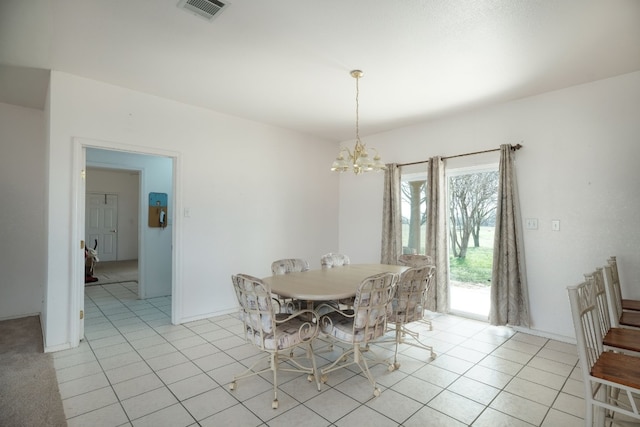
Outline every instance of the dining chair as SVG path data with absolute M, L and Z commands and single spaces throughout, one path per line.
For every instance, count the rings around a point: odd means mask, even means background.
M 391 304 L 391 311 L 387 319 L 390 330 L 394 330 L 395 344 L 394 363 L 388 366 L 390 371 L 400 368 L 400 364 L 397 359 L 399 345 L 405 344 L 426 350 L 430 353 L 430 358 L 435 360 L 436 354 L 432 347 L 421 342 L 418 332 L 409 329 L 408 324 L 423 320 L 426 295 L 433 282 L 435 270 L 435 266 L 431 265 L 412 267 L 402 273 L 399 278 Z M 412 339 L 406 340 L 407 336 Z
M 621 353 L 610 351 L 604 351 L 599 315 L 596 301 L 595 288 L 592 281 L 585 281 L 577 285 L 568 287 L 569 298 L 579 357 L 585 391 L 585 401 L 587 408 L 585 415 L 585 425 L 590 426 L 594 425 L 605 426 L 605 420 L 612 421 L 616 412 L 634 418 L 640 419 L 639 405 L 640 381 L 640 358 Z
M 237 299 L 240 306 L 240 317 L 244 324 L 244 331 L 245 339 L 266 354 L 254 363 L 244 372 L 235 376 L 229 386 L 232 391 L 236 389 L 238 380 L 272 371 L 273 379 L 274 399 L 272 403 L 272 409 L 278 409 L 278 371 L 301 373 L 306 373 L 309 382 L 315 380 L 319 392 L 320 384 L 313 348 L 313 342 L 319 332 L 319 320 L 314 310 L 301 310 L 294 313 L 278 313 L 275 309 L 271 292 L 267 284 L 257 278 L 243 274 L 232 275 L 232 280 Z M 293 349 L 304 347 L 304 357 L 309 358 L 311 362 L 311 367 L 304 366 L 297 360 L 303 356 L 293 356 Z M 268 367 L 261 369 L 255 369 L 266 361 Z
M 594 272 L 585 275 L 585 280 L 590 283 L 593 289 L 596 307 L 598 311 L 599 324 L 603 341 L 604 349 L 608 351 L 617 351 L 636 356 L 640 356 L 640 330 L 616 327 L 612 325 L 604 282 L 603 268 L 597 268 Z
M 608 259 L 607 263 L 609 270 L 610 279 L 617 292 L 620 296 L 620 302 L 622 310 L 636 311 L 640 311 L 640 300 L 622 298 L 620 282 L 617 264 L 617 260 L 616 256 L 612 256 Z
M 412 267 L 418 267 L 430 265 L 433 265 L 433 261 L 432 257 L 428 255 L 410 254 L 403 254 L 398 257 L 398 264 L 407 266 Z
M 281 259 L 274 261 L 271 265 L 272 274 L 276 275 L 283 274 L 287 274 L 293 272 L 303 272 L 309 270 L 309 264 L 306 260 L 299 258 L 289 258 L 285 259 Z
M 327 253 L 321 257 L 321 268 L 329 268 L 338 267 L 350 264 L 350 259 L 347 255 L 338 253 Z
M 330 268 L 341 267 L 350 264 L 350 259 L 347 255 L 338 253 L 327 253 L 321 257 L 321 268 L 325 269 Z M 350 309 L 353 305 L 353 298 L 348 298 L 337 301 L 338 303 Z
M 376 364 L 381 360 L 366 346 L 385 334 L 386 330 L 388 313 L 392 296 L 399 277 L 397 273 L 386 272 L 373 275 L 366 278 L 358 286 L 352 310 L 336 310 L 320 318 L 321 331 L 340 342 L 349 345 L 335 361 L 326 367 L 321 369 L 321 382 L 326 382 L 329 373 L 356 364 L 369 381 L 373 387 L 373 393 L 376 397 L 380 395 L 380 389 L 376 386 L 376 382 L 370 371 L 365 354 L 374 355 Z
M 277 275 L 288 274 L 294 272 L 304 272 L 310 269 L 308 261 L 300 258 L 288 258 L 284 259 L 280 259 L 271 263 L 271 270 L 273 275 Z M 284 307 L 285 311 L 292 311 L 302 308 L 301 302 L 293 300 L 295 299 L 278 296 L 278 299 L 282 307 Z
M 608 261 L 604 268 L 606 279 L 606 289 L 612 325 L 616 327 L 640 328 L 640 311 L 624 310 L 622 303 L 623 299 L 621 294 L 621 290 L 617 267 L 617 263 L 615 257 L 611 257 Z
M 422 266 L 433 265 L 433 259 L 430 255 L 408 254 L 403 254 L 398 257 L 398 264 L 407 266 L 412 267 L 418 267 Z M 429 332 L 433 330 L 432 322 L 428 319 L 423 317 L 421 321 L 428 328 Z M 426 293 L 425 296 L 426 299 Z

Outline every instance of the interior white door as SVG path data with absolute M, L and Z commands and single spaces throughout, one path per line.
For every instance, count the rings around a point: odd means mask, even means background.
M 117 260 L 117 235 L 118 213 L 118 200 L 117 195 L 113 194 L 95 193 L 88 193 L 86 199 L 86 216 L 85 218 L 86 230 L 85 234 L 87 247 L 93 248 L 97 240 L 97 255 L 100 262 L 111 261 Z

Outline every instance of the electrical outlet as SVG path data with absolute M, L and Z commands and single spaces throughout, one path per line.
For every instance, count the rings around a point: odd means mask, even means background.
M 558 220 L 552 220 L 551 223 L 551 227 L 552 231 L 560 231 L 560 221 Z
M 528 218 L 526 219 L 525 220 L 525 228 L 533 230 L 538 229 L 538 220 L 533 218 Z

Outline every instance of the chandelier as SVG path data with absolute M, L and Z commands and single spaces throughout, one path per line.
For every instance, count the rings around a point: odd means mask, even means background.
M 357 175 L 362 172 L 377 171 L 377 172 L 385 170 L 386 166 L 382 162 L 380 157 L 376 149 L 369 148 L 375 152 L 375 156 L 370 158 L 365 145 L 361 142 L 359 134 L 359 80 L 363 75 L 363 71 L 359 70 L 353 70 L 349 73 L 356 79 L 356 142 L 352 152 L 348 147 L 341 147 L 338 156 L 331 166 L 331 171 L 341 172 L 345 172 L 351 169 Z

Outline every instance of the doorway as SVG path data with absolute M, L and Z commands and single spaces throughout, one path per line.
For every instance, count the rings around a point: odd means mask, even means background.
M 140 224 L 134 232 L 139 243 L 136 256 L 139 262 L 139 292 L 141 299 L 162 295 L 175 295 L 179 285 L 176 281 L 176 256 L 173 250 L 175 239 L 180 234 L 173 216 L 178 178 L 178 172 L 175 167 L 178 163 L 178 153 L 144 148 L 134 152 L 129 145 L 125 148 L 115 143 L 74 138 L 74 167 L 78 172 L 78 180 L 74 187 L 76 206 L 73 235 L 81 241 L 85 240 L 86 173 L 87 166 L 111 169 L 132 170 L 140 171 L 137 221 Z M 153 190 L 166 192 L 171 194 L 167 227 L 151 232 L 145 227 L 146 221 L 144 215 L 147 200 L 144 195 L 149 192 L 149 185 Z M 71 314 L 80 312 L 80 319 L 71 323 L 71 337 L 77 337 L 76 346 L 84 336 L 84 276 L 81 269 L 76 268 L 77 273 L 74 277 L 74 291 L 71 306 Z M 180 314 L 176 312 L 177 298 L 171 298 L 171 322 L 177 325 Z M 77 261 L 84 258 L 84 254 L 78 253 Z M 118 197 L 118 206 L 123 201 Z M 122 215 L 119 220 L 122 230 Z M 148 282 L 152 283 L 150 287 L 145 286 Z M 74 315 L 71 319 L 79 319 Z
M 449 199 L 449 275 L 450 305 L 451 313 L 485 320 L 489 317 L 494 238 L 499 175 L 496 167 L 484 167 L 447 171 L 447 191 Z

